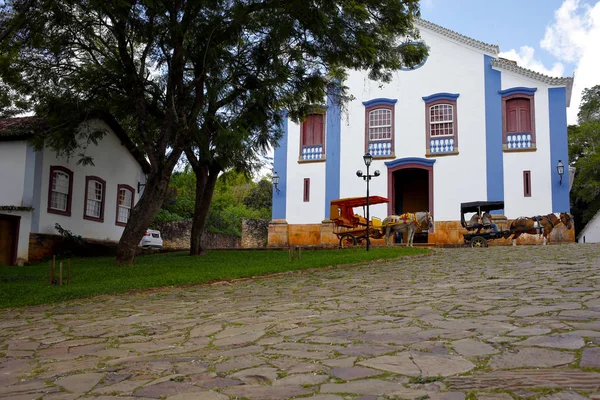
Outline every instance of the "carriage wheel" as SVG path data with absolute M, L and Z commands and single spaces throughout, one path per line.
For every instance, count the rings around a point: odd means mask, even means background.
M 343 234 L 340 238 L 339 242 L 339 246 L 340 248 L 344 248 L 352 246 L 356 246 L 357 242 L 356 238 L 354 235 L 350 234 Z
M 488 247 L 487 240 L 484 238 L 480 236 L 476 236 L 471 240 L 470 245 L 473 248 Z

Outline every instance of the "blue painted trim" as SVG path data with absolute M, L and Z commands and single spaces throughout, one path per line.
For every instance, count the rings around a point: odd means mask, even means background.
M 325 202 L 324 206 L 325 210 L 324 214 L 326 219 L 330 217 L 330 201 L 340 198 L 341 157 L 341 108 L 339 103 L 341 99 L 339 95 L 339 87 L 329 92 L 327 98 L 326 131 L 326 154 L 325 177 Z M 394 104 L 397 101 L 393 100 Z
M 397 103 L 397 99 L 382 98 L 377 98 L 375 99 L 374 99 L 362 102 L 362 103 L 366 108 L 379 105 L 384 105 L 393 106 Z M 330 106 L 329 101 L 328 102 L 328 106 Z
M 426 62 L 428 58 L 428 56 L 426 56 L 420 64 L 416 65 L 413 67 L 401 67 L 400 69 L 403 71 L 412 71 L 421 68 Z M 421 46 L 425 46 L 425 44 L 421 42 L 416 41 L 413 41 L 405 43 L 403 45 L 409 44 L 413 44 Z
M 568 148 L 567 125 L 566 107 L 567 109 L 566 88 L 548 88 L 550 147 L 550 168 L 552 191 L 552 212 L 570 212 L 569 186 L 570 188 L 568 165 L 569 167 Z M 565 167 L 565 171 L 562 181 L 562 186 L 560 183 L 560 178 L 555 167 L 560 159 Z
M 504 97 L 516 94 L 533 95 L 534 95 L 537 90 L 537 88 L 517 87 L 507 89 L 503 90 L 499 90 L 498 93 L 503 97 Z
M 443 93 L 438 93 L 423 97 L 422 98 L 425 102 L 426 103 L 427 103 L 439 100 L 456 100 L 459 96 L 460 94 L 456 93 L 458 94 L 447 93 L 441 92 Z
M 392 160 L 393 161 L 384 162 L 387 168 L 393 168 L 404 165 L 409 164 L 416 164 L 424 166 L 433 166 L 436 161 L 435 159 L 429 159 L 413 157 L 407 157 L 409 158 L 404 158 Z
M 501 88 L 501 72 L 493 69 L 491 63 L 492 57 L 484 55 L 485 118 L 486 140 L 486 179 L 487 201 L 504 201 L 503 149 L 502 144 L 502 99 L 500 94 Z M 505 210 L 496 210 L 491 213 L 503 214 Z
M 287 112 L 283 112 L 280 128 L 282 131 L 282 136 L 278 143 L 278 145 L 274 150 L 274 171 L 279 175 L 280 179 L 278 186 L 279 192 L 278 194 L 273 187 L 272 196 L 272 219 L 286 219 L 286 210 L 287 166 L 288 136 L 288 123 Z

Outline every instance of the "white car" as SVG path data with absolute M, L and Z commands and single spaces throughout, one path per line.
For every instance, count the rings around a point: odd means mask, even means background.
M 163 245 L 163 241 L 160 234 L 160 231 L 156 230 L 148 229 L 145 234 L 139 243 L 139 247 L 146 249 L 152 248 L 157 249 L 161 249 Z

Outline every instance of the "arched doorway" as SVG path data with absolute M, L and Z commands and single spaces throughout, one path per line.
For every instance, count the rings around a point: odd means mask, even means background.
M 428 211 L 434 214 L 433 203 L 434 196 L 433 189 L 433 165 L 436 160 L 432 160 L 417 158 L 403 158 L 385 163 L 388 169 L 388 197 L 391 201 L 388 204 L 388 213 L 398 215 L 407 212 Z M 415 234 L 414 243 L 428 243 L 428 231 L 419 233 Z M 406 243 L 406 233 L 402 241 Z

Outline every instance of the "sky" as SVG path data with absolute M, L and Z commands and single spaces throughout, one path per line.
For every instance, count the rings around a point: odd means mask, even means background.
M 575 76 L 571 104 L 567 111 L 568 124 L 577 124 L 577 114 L 583 89 L 600 84 L 600 0 L 504 0 L 500 1 L 478 0 L 421 0 L 421 17 L 427 20 L 462 34 L 487 43 L 499 45 L 501 52 L 498 56 L 517 61 L 518 65 L 551 76 Z

